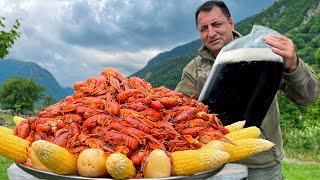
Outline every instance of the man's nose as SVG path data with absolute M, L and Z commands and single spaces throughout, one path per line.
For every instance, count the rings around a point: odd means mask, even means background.
M 213 27 L 209 27 L 208 30 L 208 35 L 211 39 L 212 38 L 217 34 L 214 28 Z

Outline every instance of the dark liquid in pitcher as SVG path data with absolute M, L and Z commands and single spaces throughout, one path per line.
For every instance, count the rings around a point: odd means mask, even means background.
M 238 60 L 237 62 L 223 63 L 214 65 L 211 73 L 213 77 L 209 77 L 210 83 L 209 82 L 201 94 L 199 100 L 200 101 L 209 106 L 210 113 L 218 114 L 218 118 L 226 125 L 242 120 L 246 120 L 246 126 L 260 126 L 271 104 L 278 89 L 283 73 L 283 63 L 274 61 L 267 60 Z

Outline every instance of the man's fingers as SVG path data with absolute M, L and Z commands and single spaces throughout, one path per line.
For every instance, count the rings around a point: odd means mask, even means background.
M 292 41 L 288 38 L 284 36 L 280 35 L 269 35 L 264 38 L 265 41 L 270 43 L 275 42 L 281 44 L 285 46 L 294 46 Z
M 285 58 L 289 56 L 285 53 L 287 52 L 280 49 L 273 47 L 272 46 L 272 50 L 271 48 L 272 52 L 274 52 L 276 54 Z
M 287 45 L 287 43 L 283 41 L 280 41 L 276 39 L 269 37 L 271 38 L 265 38 L 265 42 L 272 47 L 277 48 L 282 50 L 286 49 Z
M 272 34 L 271 35 L 267 35 L 270 37 L 275 39 L 284 40 L 284 41 L 288 40 L 288 38 L 282 35 Z

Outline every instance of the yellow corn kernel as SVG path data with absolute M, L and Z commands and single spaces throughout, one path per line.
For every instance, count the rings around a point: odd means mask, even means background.
M 5 157 L 16 162 L 26 162 L 27 158 L 28 150 L 30 143 L 30 141 L 26 140 L 12 134 L 8 134 L 7 132 L 1 131 L 0 132 L 0 155 Z
M 13 135 L 14 133 L 15 132 L 11 129 L 3 126 L 0 126 L 0 132 Z
M 267 140 L 262 139 L 258 139 L 250 138 L 248 139 L 242 139 L 234 141 L 233 142 L 237 145 L 233 145 L 225 142 L 222 143 L 225 145 L 226 153 L 227 151 L 230 155 L 230 157 L 228 160 L 228 162 L 234 162 L 243 159 L 247 158 L 256 154 L 260 152 L 268 150 L 274 146 L 274 143 L 271 142 Z
M 254 126 L 249 127 L 245 128 L 226 134 L 225 137 L 232 141 L 238 140 L 240 139 L 253 138 L 257 138 L 259 137 L 261 133 L 260 129 Z
M 239 130 L 243 128 L 246 122 L 245 120 L 243 121 L 239 121 L 226 126 L 225 127 L 229 132 L 229 133 Z
M 71 153 L 64 148 L 50 142 L 42 140 L 38 140 L 32 143 L 32 149 L 36 155 L 37 158 L 42 164 L 53 172 L 59 174 L 66 174 L 70 175 L 73 174 L 77 174 L 77 156 Z
M 225 148 L 223 143 L 221 142 L 223 141 L 217 140 L 212 140 L 210 141 L 206 144 L 202 145 L 200 149 L 207 149 L 209 148 L 217 150 L 225 151 Z
M 123 154 L 119 153 L 113 153 L 107 158 L 106 163 L 106 167 L 108 172 L 113 178 L 120 179 L 126 179 L 134 177 L 136 175 L 136 171 L 135 167 L 132 162 L 128 157 Z
M 173 175 L 189 175 L 198 173 L 214 169 L 219 167 L 225 163 L 228 159 L 230 155 L 226 152 L 209 148 L 209 149 L 188 150 L 180 151 L 176 151 L 171 153 L 173 160 L 173 166 L 174 168 Z
M 41 163 L 37 158 L 33 150 L 32 151 L 32 147 L 30 147 L 28 151 L 28 157 L 33 168 L 49 172 L 51 172 L 51 170 L 50 170 Z
M 15 116 L 14 115 L 13 120 L 15 124 L 16 125 L 20 124 L 21 121 L 25 120 L 25 118 L 17 116 Z

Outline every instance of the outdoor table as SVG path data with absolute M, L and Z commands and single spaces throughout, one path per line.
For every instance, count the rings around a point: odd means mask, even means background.
M 212 177 L 206 180 L 237 180 L 246 179 L 248 175 L 248 170 L 246 166 L 238 164 L 230 163 L 229 163 L 225 165 L 225 166 L 221 171 Z M 21 169 L 15 164 L 13 164 L 7 169 L 7 173 L 10 180 L 39 180 L 39 178 L 37 178 L 25 172 Z

